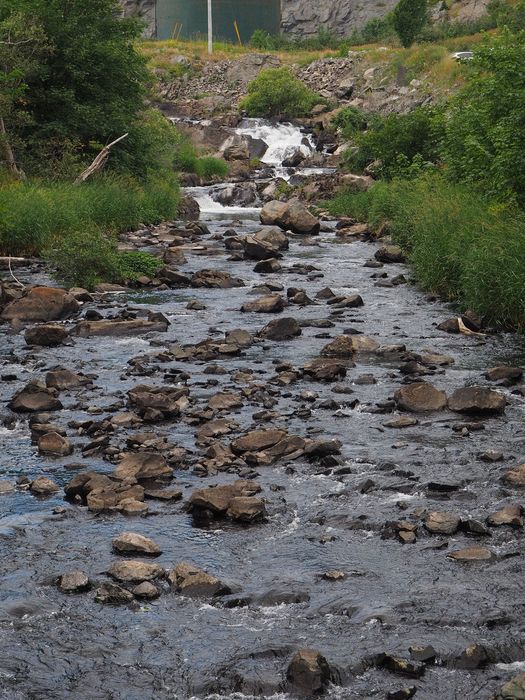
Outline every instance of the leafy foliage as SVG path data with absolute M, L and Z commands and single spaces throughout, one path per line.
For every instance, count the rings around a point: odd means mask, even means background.
M 399 0 L 393 12 L 393 25 L 403 47 L 407 48 L 412 45 L 423 28 L 427 21 L 427 0 Z
M 329 204 L 331 213 L 356 217 L 376 229 L 387 225 L 395 241 L 407 251 L 417 279 L 423 288 L 442 295 L 458 304 L 463 309 L 470 308 L 486 316 L 488 321 L 504 327 L 523 330 L 525 326 L 525 214 L 516 208 L 496 206 L 477 191 L 464 184 L 451 183 L 443 177 L 433 173 L 413 181 L 399 180 L 378 183 L 367 192 L 358 194 L 344 192 Z
M 324 101 L 301 81 L 294 76 L 288 67 L 262 70 L 257 77 L 248 85 L 248 95 L 240 104 L 241 109 L 245 110 L 250 117 L 268 117 L 293 118 L 307 115 L 315 105 Z
M 454 100 L 446 124 L 444 144 L 444 158 L 450 177 L 454 179 L 479 184 L 485 191 L 503 201 L 513 200 L 525 206 L 525 151 L 523 147 L 523 135 L 525 131 L 525 33 L 514 35 L 504 30 L 501 35 L 478 49 L 472 62 L 473 73 L 467 86 Z
M 43 171 L 52 163 L 73 154 L 80 160 L 90 160 L 103 145 L 134 128 L 141 112 L 149 78 L 145 60 L 135 48 L 135 40 L 140 34 L 140 25 L 135 19 L 121 19 L 118 0 L 10 0 L 0 4 L 0 32 L 4 41 L 6 36 L 23 43 L 17 44 L 8 74 L 15 72 L 19 81 L 18 91 L 13 92 L 12 81 L 2 80 L 0 84 L 0 104 L 11 98 L 12 109 L 7 115 L 7 129 L 24 149 L 19 158 L 27 172 Z M 128 160 L 140 153 L 137 138 L 122 143 L 121 149 L 128 152 Z M 2 53 L 6 54 L 9 48 L 4 43 Z
M 443 112 L 436 108 L 424 108 L 420 107 L 405 115 L 391 114 L 385 117 L 375 115 L 371 117 L 368 131 L 355 131 L 351 133 L 355 147 L 348 150 L 345 156 L 345 164 L 349 169 L 361 171 L 368 165 L 377 160 L 379 164 L 377 175 L 389 179 L 410 171 L 411 163 L 435 163 L 439 158 L 440 146 L 443 128 Z
M 341 109 L 332 120 L 331 124 L 336 128 L 339 129 L 345 138 L 350 138 L 358 131 L 362 131 L 366 129 L 368 124 L 369 118 L 363 111 L 356 107 L 352 106 L 348 106 Z

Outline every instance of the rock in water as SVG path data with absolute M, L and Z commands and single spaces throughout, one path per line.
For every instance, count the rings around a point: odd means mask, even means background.
M 435 511 L 428 514 L 425 521 L 425 526 L 428 531 L 435 534 L 443 534 L 450 535 L 455 533 L 458 529 L 461 521 L 459 516 L 452 513 Z
M 133 478 L 138 480 L 142 480 L 163 477 L 171 477 L 173 473 L 173 469 L 169 467 L 165 459 L 161 454 L 154 452 L 127 453 L 114 471 L 114 478 L 122 480 Z
M 460 550 L 453 551 L 448 553 L 447 557 L 459 562 L 478 561 L 487 561 L 494 558 L 494 554 L 489 549 L 475 545 L 474 547 L 470 547 Z
M 226 594 L 230 592 L 228 588 L 222 584 L 219 579 L 188 563 L 178 563 L 168 576 L 168 581 L 181 593 L 185 595 L 196 596 L 213 596 Z
M 45 455 L 61 457 L 62 456 L 66 456 L 72 453 L 73 448 L 68 439 L 60 435 L 56 432 L 50 432 L 41 436 L 38 441 L 38 449 L 41 454 Z
M 58 588 L 64 593 L 79 593 L 89 589 L 91 585 L 88 576 L 83 571 L 75 570 L 61 575 L 58 581 Z
M 16 320 L 21 322 L 52 321 L 68 318 L 79 311 L 80 307 L 75 298 L 62 289 L 41 286 L 32 288 L 22 297 L 7 304 L 0 316 L 4 320 L 12 321 Z
M 28 383 L 23 389 L 14 395 L 8 405 L 12 411 L 22 413 L 43 412 L 59 410 L 63 408 L 62 404 L 57 397 L 57 392 L 53 389 L 49 389 L 36 380 Z
M 269 322 L 258 334 L 259 336 L 270 340 L 279 341 L 287 340 L 301 335 L 302 331 L 298 323 L 294 318 L 288 317 L 282 317 L 284 318 L 275 319 Z
M 120 582 L 127 582 L 140 583 L 144 581 L 148 581 L 165 576 L 165 571 L 160 565 L 131 560 L 129 561 L 123 561 L 114 563 L 108 571 L 109 575 Z
M 134 600 L 133 594 L 118 585 L 110 583 L 105 583 L 97 589 L 95 601 L 103 604 L 116 605 L 128 604 Z
M 420 412 L 441 411 L 447 406 L 447 398 L 444 391 L 439 390 L 429 383 L 423 382 L 416 382 L 403 387 L 394 393 L 394 398 L 399 408 L 412 412 Z
M 284 300 L 279 294 L 272 294 L 250 302 L 246 302 L 241 308 L 241 311 L 245 312 L 266 313 L 279 313 L 283 311 L 284 307 Z
M 51 495 L 59 491 L 60 487 L 54 482 L 50 479 L 45 477 L 39 477 L 31 482 L 30 487 L 30 491 L 34 494 L 38 496 L 46 496 Z
M 25 340 L 28 345 L 32 345 L 46 347 L 55 347 L 61 345 L 64 341 L 68 339 L 69 335 L 67 331 L 63 326 L 56 324 L 46 324 L 44 325 L 35 326 L 25 330 Z
M 120 554 L 140 554 L 150 556 L 158 556 L 162 553 L 160 547 L 151 539 L 137 533 L 125 532 L 113 538 L 112 545 L 114 550 Z
M 311 649 L 304 649 L 297 652 L 289 664 L 287 671 L 287 681 L 298 690 L 307 694 L 318 694 L 323 692 L 330 681 L 331 675 L 330 667 L 325 657 L 318 651 Z
M 470 414 L 500 414 L 504 412 L 506 404 L 506 398 L 502 393 L 485 387 L 473 386 L 459 389 L 451 396 L 448 403 L 450 410 L 461 413 Z
M 525 673 L 521 673 L 503 685 L 499 692 L 493 697 L 493 700 L 525 700 Z

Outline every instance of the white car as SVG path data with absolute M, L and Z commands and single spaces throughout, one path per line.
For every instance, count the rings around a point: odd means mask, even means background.
M 470 60 L 472 59 L 474 55 L 472 51 L 460 51 L 452 54 L 452 58 L 456 60 Z

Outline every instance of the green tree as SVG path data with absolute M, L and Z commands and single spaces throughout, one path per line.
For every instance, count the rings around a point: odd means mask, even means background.
M 458 181 L 471 182 L 480 185 L 485 193 L 506 202 L 512 200 L 525 207 L 525 150 L 522 145 L 525 132 L 525 32 L 514 34 L 504 30 L 500 35 L 476 50 L 472 65 L 473 73 L 466 88 L 454 99 L 446 124 L 443 155 L 450 177 Z
M 122 19 L 117 0 L 0 0 L 0 23 L 13 22 L 16 17 L 23 19 L 28 32 L 19 34 L 19 41 L 29 41 L 31 28 L 37 26 L 44 36 L 50 49 L 44 56 L 40 56 L 37 70 L 32 70 L 25 76 L 24 105 L 31 122 L 23 121 L 17 127 L 17 135 L 26 145 L 23 159 L 30 169 L 65 157 L 71 151 L 78 153 L 83 160 L 88 160 L 106 143 L 133 129 L 140 117 L 150 76 L 145 59 L 136 51 L 135 40 L 140 34 L 140 23 L 131 18 Z M 123 142 L 118 149 L 139 154 L 136 144 Z
M 17 163 L 14 152 L 15 128 L 27 122 L 29 118 L 24 106 L 24 99 L 27 88 L 27 82 L 38 69 L 39 62 L 47 50 L 45 35 L 40 25 L 20 13 L 13 13 L 0 22 L 0 148 L 5 166 L 12 176 L 20 180 L 25 176 Z
M 393 25 L 403 47 L 407 48 L 412 45 L 427 22 L 427 0 L 400 0 L 394 9 L 393 14 Z

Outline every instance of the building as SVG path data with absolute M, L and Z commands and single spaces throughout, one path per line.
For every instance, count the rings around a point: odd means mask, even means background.
M 272 34 L 284 33 L 297 36 L 314 36 L 320 26 L 340 36 L 346 36 L 372 18 L 383 16 L 395 6 L 397 0 L 212 0 L 214 15 L 214 36 L 216 40 L 237 41 L 237 28 L 243 43 L 247 42 L 256 29 L 262 29 Z M 146 24 L 145 36 L 166 39 L 175 37 L 190 38 L 205 35 L 207 30 L 207 0 L 120 0 L 126 14 L 135 14 L 143 18 Z

